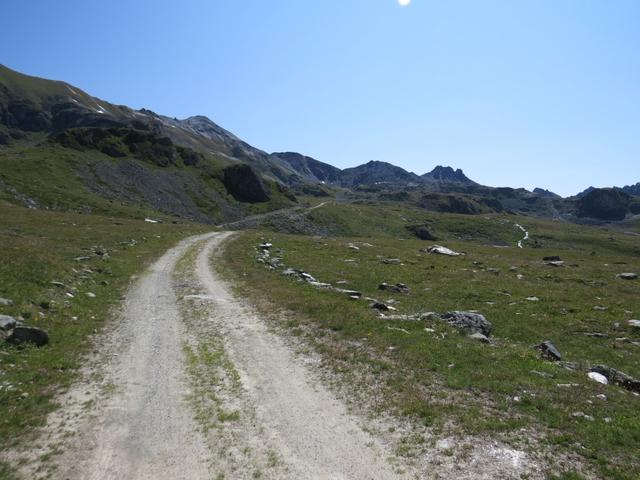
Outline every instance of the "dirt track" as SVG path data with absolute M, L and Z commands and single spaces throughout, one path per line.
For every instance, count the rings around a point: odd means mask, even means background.
M 211 270 L 210 259 L 229 233 L 213 233 L 187 239 L 166 253 L 133 285 L 125 301 L 121 323 L 106 343 L 110 350 L 106 356 L 113 359 L 101 367 L 100 375 L 112 385 L 112 393 L 96 401 L 91 414 L 78 423 L 76 436 L 59 459 L 55 478 L 91 480 L 106 479 L 211 479 L 221 472 L 210 449 L 211 443 L 199 431 L 191 406 L 185 399 L 190 392 L 183 350 L 183 337 L 195 332 L 186 332 L 172 281 L 176 263 L 193 245 L 199 248 L 193 279 L 202 289 L 202 296 L 210 305 L 211 320 L 224 321 L 227 336 L 224 340 L 229 356 L 240 376 L 244 393 L 255 412 L 255 423 L 248 434 L 260 443 L 269 444 L 284 466 L 266 474 L 262 478 L 320 479 L 387 479 L 400 478 L 386 461 L 388 454 L 372 436 L 364 432 L 342 404 L 321 386 L 310 380 L 306 369 L 279 337 L 269 332 L 263 320 L 232 295 L 227 285 Z M 225 472 L 224 478 L 246 478 L 239 472 Z M 86 386 L 79 385 L 76 394 L 71 391 L 70 397 L 78 397 Z

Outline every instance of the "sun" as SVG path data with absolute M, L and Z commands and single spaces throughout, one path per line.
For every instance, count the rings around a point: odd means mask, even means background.
M 405 7 L 409 5 L 410 5 L 411 1 L 412 0 L 398 0 L 399 5 Z

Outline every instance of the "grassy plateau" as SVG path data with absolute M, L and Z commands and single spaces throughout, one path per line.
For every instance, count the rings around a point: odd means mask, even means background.
M 309 213 L 309 220 L 338 233 L 337 237 L 289 235 L 263 230 L 242 233 L 230 244 L 224 271 L 238 282 L 238 289 L 280 320 L 280 326 L 313 345 L 331 367 L 355 386 L 360 381 L 354 372 L 366 371 L 368 377 L 378 378 L 383 392 L 370 405 L 372 412 L 412 417 L 435 432 L 494 436 L 523 447 L 531 437 L 551 451 L 576 457 L 591 475 L 606 478 L 632 479 L 640 476 L 640 424 L 638 395 L 614 385 L 601 385 L 586 377 L 589 366 L 602 363 L 636 377 L 640 376 L 640 332 L 626 323 L 640 315 L 640 282 L 617 279 L 616 273 L 640 271 L 640 246 L 637 224 L 623 230 L 582 226 L 510 215 L 468 216 L 432 213 L 393 205 L 328 205 Z M 256 246 L 263 241 L 273 242 L 273 255 L 281 257 L 284 265 L 306 271 L 321 281 L 362 292 L 364 296 L 387 302 L 397 308 L 396 315 L 471 309 L 484 314 L 494 327 L 490 345 L 462 335 L 439 320 L 391 320 L 380 318 L 365 300 L 357 300 L 295 280 L 256 261 Z M 548 339 L 558 347 L 569 367 L 542 359 L 534 346 Z M 421 241 L 404 229 L 409 224 L 427 224 L 438 241 Z M 467 254 L 455 258 L 425 253 L 422 248 L 436 243 Z M 578 467 L 557 465 L 547 473 L 558 478 L 582 478 Z M 410 294 L 391 293 L 377 289 L 381 282 L 407 284 Z M 542 257 L 558 255 L 566 262 L 562 268 L 546 265 Z M 522 224 L 532 235 L 521 250 L 515 244 L 524 235 L 514 224 Z M 383 263 L 388 258 L 400 259 L 400 264 Z

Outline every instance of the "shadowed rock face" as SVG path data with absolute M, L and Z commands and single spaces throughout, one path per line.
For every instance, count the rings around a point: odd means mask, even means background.
M 270 200 L 270 196 L 261 179 L 251 167 L 245 164 L 231 165 L 223 170 L 223 182 L 228 192 L 237 200 L 242 202 L 255 203 L 266 202 Z
M 627 194 L 621 191 L 613 189 L 593 189 L 582 197 L 577 200 L 578 216 L 583 217 L 588 217 L 603 220 L 623 220 L 628 212 L 631 201 L 631 197 Z

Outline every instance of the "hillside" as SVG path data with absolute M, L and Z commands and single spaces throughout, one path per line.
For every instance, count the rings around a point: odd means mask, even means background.
M 593 187 L 567 200 L 541 187 L 531 192 L 524 189 L 487 187 L 474 182 L 462 170 L 439 165 L 421 176 L 387 162 L 373 161 L 351 168 L 341 169 L 302 154 L 293 152 L 267 153 L 252 146 L 204 116 L 199 115 L 180 120 L 144 109 L 136 110 L 97 98 L 66 82 L 42 79 L 22 74 L 0 65 L 0 162 L 3 166 L 0 176 L 0 196 L 9 201 L 45 208 L 115 212 L 146 210 L 149 215 L 162 215 L 210 223 L 235 220 L 258 213 L 295 205 L 299 198 L 334 197 L 350 201 L 380 201 L 405 202 L 432 211 L 469 214 L 507 212 L 579 222 L 605 222 L 629 219 L 638 213 L 638 184 L 615 189 L 628 197 L 606 199 L 607 193 Z M 610 215 L 597 205 L 603 202 L 617 202 L 616 215 Z M 591 190 L 597 190 L 595 203 L 582 201 Z M 57 186 L 44 177 L 48 176 L 57 180 Z

